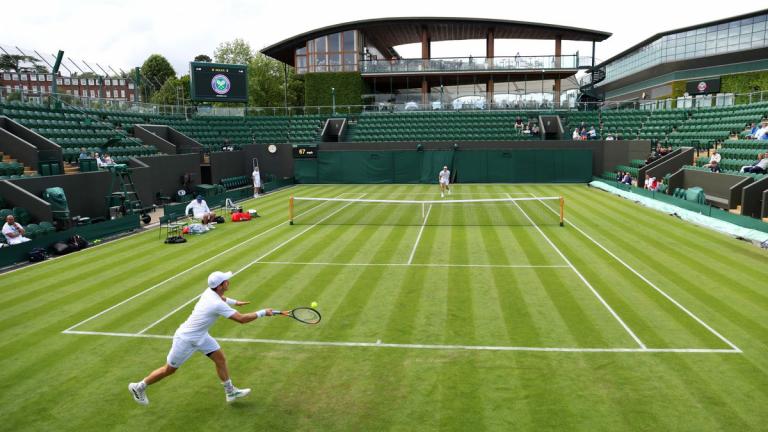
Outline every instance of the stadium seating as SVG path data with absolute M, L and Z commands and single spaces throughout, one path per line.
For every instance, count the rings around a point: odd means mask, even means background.
M 251 178 L 246 176 L 238 176 L 234 177 L 230 177 L 221 179 L 220 184 L 227 189 L 232 189 L 239 188 L 251 185 Z
M 539 137 L 521 133 L 519 129 L 514 128 L 515 119 L 520 118 L 525 122 L 530 119 L 528 113 L 512 111 L 474 111 L 470 112 L 452 111 L 439 112 L 372 113 L 365 113 L 358 118 L 357 123 L 351 126 L 346 140 L 360 142 L 407 141 L 487 141 L 539 139 Z
M 69 108 L 55 109 L 44 105 L 15 102 L 0 104 L 0 115 L 5 115 L 56 143 L 62 147 L 64 161 L 73 163 L 77 161 L 81 148 L 85 148 L 88 153 L 103 152 L 109 152 L 116 163 L 125 162 L 130 156 L 145 156 L 159 153 L 154 146 L 146 146 L 138 139 L 129 137 L 125 131 L 116 129 L 114 124 L 102 120 L 104 111 L 94 110 Z
M 223 117 L 215 116 L 199 116 L 189 120 L 169 118 L 154 118 L 151 122 L 169 126 L 200 142 L 207 151 L 218 151 L 228 144 L 235 148 L 254 143 L 313 143 L 318 140 L 325 118 L 317 115 L 300 116 Z

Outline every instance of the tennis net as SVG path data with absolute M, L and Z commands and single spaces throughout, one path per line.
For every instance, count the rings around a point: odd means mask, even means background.
M 327 198 L 290 196 L 289 205 L 289 220 L 291 224 L 308 225 L 375 225 L 416 226 L 420 225 L 433 226 L 508 226 L 563 225 L 564 211 L 564 199 L 560 197 L 542 197 L 442 200 L 400 200 Z

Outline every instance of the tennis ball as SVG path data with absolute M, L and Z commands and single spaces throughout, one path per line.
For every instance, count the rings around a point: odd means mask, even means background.
M 313 308 L 316 308 L 318 305 L 319 304 L 315 301 L 314 300 L 311 304 L 312 309 Z

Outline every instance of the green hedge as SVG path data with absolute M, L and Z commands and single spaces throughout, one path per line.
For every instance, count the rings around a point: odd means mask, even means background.
M 721 91 L 724 93 L 749 93 L 757 91 L 764 91 L 768 90 L 768 72 L 755 72 L 723 76 L 721 80 Z M 748 103 L 748 97 L 746 96 L 738 96 L 737 103 Z
M 348 105 L 358 106 L 362 104 L 362 95 L 368 92 L 367 86 L 361 76 L 358 72 L 338 72 L 334 73 L 310 73 L 305 75 L 305 102 L 306 106 L 326 106 L 330 107 L 332 104 L 331 88 L 335 88 L 335 101 L 337 107 Z M 322 112 L 330 112 L 330 108 Z M 346 113 L 346 109 L 339 111 Z

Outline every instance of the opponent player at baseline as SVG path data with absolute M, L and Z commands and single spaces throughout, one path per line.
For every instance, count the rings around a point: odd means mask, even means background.
M 223 296 L 229 287 L 229 280 L 232 276 L 232 272 L 215 271 L 208 276 L 208 288 L 202 293 L 191 314 L 183 324 L 175 332 L 171 349 L 167 357 L 167 364 L 153 371 L 141 381 L 136 383 L 130 383 L 128 387 L 129 391 L 136 402 L 143 405 L 148 405 L 149 401 L 146 394 L 147 387 L 171 375 L 187 360 L 197 351 L 207 355 L 215 364 L 216 370 L 224 388 L 227 402 L 232 402 L 238 398 L 246 397 L 250 392 L 250 388 L 240 389 L 234 386 L 231 381 L 225 357 L 218 342 L 207 332 L 220 315 L 243 324 L 247 323 L 262 317 L 272 315 L 272 309 L 264 309 L 250 313 L 242 314 L 231 307 L 250 304 L 246 301 L 240 301 Z
M 447 166 L 444 166 L 442 171 L 440 171 L 438 176 L 441 193 L 441 197 L 445 198 L 445 193 L 446 189 L 450 195 L 450 172 Z

